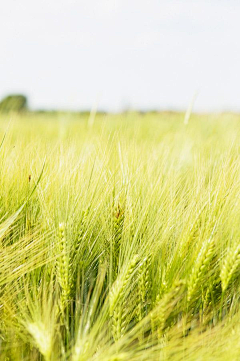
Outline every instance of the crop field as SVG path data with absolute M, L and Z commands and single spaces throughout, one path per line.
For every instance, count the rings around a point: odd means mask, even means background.
M 130 112 L 125 114 L 113 115 L 100 114 L 89 120 L 87 115 L 62 113 L 56 114 L 27 113 L 0 116 L 0 360 L 7 361 L 32 360 L 59 361 L 122 361 L 239 360 L 240 356 L 240 178 L 240 116 L 232 114 L 206 115 L 191 115 L 188 124 L 184 124 L 184 113 L 151 113 L 143 114 Z

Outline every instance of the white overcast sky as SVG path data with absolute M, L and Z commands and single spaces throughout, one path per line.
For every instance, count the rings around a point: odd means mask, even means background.
M 74 0 L 0 0 L 0 97 L 13 92 L 21 92 L 28 96 L 32 108 L 87 109 L 97 103 L 99 108 L 117 111 L 124 107 L 147 109 L 186 109 L 195 92 L 199 92 L 193 109 L 201 111 L 240 110 L 240 0 Z

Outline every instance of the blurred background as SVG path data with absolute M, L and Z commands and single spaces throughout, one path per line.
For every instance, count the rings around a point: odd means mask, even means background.
M 96 107 L 100 110 L 115 112 L 127 110 L 186 110 L 195 96 L 194 110 L 199 112 L 240 111 L 240 44 L 239 40 L 240 28 L 240 2 L 236 0 L 203 0 L 199 1 L 187 0 L 83 0 L 43 0 L 39 1 L 27 0 L 9 0 L 1 2 L 0 19 L 0 99 L 10 94 L 24 94 L 28 99 L 28 105 L 32 110 L 39 109 L 86 110 Z

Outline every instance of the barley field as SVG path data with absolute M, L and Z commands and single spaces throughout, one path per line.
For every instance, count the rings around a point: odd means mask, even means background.
M 240 360 L 239 288 L 240 282 L 240 116 L 232 114 L 192 115 L 188 124 L 184 124 L 184 113 L 153 113 L 141 114 L 132 112 L 118 115 L 99 114 L 89 122 L 88 116 L 68 113 L 46 114 L 0 115 L 0 170 L 0 360 L 93 361 Z

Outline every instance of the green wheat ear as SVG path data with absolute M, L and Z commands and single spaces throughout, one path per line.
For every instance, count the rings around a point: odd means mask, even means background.
M 186 288 L 186 281 L 180 280 L 174 283 L 170 291 L 163 295 L 164 296 L 157 295 L 155 302 L 154 309 L 150 312 L 151 322 L 151 330 L 153 335 L 157 331 L 157 336 L 160 341 L 163 335 L 164 328 L 168 326 L 167 320 L 170 315 L 174 310 L 179 301 L 184 297 Z
M 192 272 L 188 281 L 188 293 L 187 298 L 188 302 L 190 302 L 194 296 L 195 292 L 196 292 L 202 278 L 206 272 L 214 254 L 214 243 L 213 239 L 208 239 L 210 240 L 205 241 L 202 246 L 195 263 L 193 269 L 192 267 Z
M 114 276 L 115 278 L 118 272 L 119 260 L 119 256 L 120 252 L 122 235 L 124 222 L 124 210 L 120 204 L 121 203 L 118 203 L 114 210 L 113 219 L 113 245 L 112 250 L 113 266 L 113 270 Z
M 65 232 L 66 232 L 64 223 L 60 223 L 59 226 L 58 240 L 57 244 L 59 253 L 59 255 L 57 259 L 57 280 L 60 286 L 61 293 L 60 302 L 60 306 L 62 310 L 65 308 L 69 299 L 71 290 L 71 282 L 70 269 L 69 271 L 70 265 L 69 258 L 70 258 L 68 246 L 66 237 Z
M 36 346 L 44 357 L 45 361 L 50 361 L 51 359 L 52 345 L 52 338 L 45 326 L 42 322 L 32 322 L 27 324 L 26 328 L 33 338 L 36 344 Z
M 221 268 L 220 276 L 222 287 L 223 292 L 225 291 L 230 283 L 233 276 L 240 264 L 240 245 L 235 248 L 237 249 L 229 249 L 227 253 L 227 255 L 223 263 L 222 270 Z
M 139 261 L 139 255 L 134 255 L 127 268 L 123 276 L 118 278 L 113 285 L 109 295 L 109 311 L 112 323 L 112 331 L 113 337 L 115 341 L 119 340 L 124 334 L 127 328 L 128 322 L 128 313 L 127 315 L 128 310 L 127 297 L 131 289 L 131 281 L 137 265 Z

